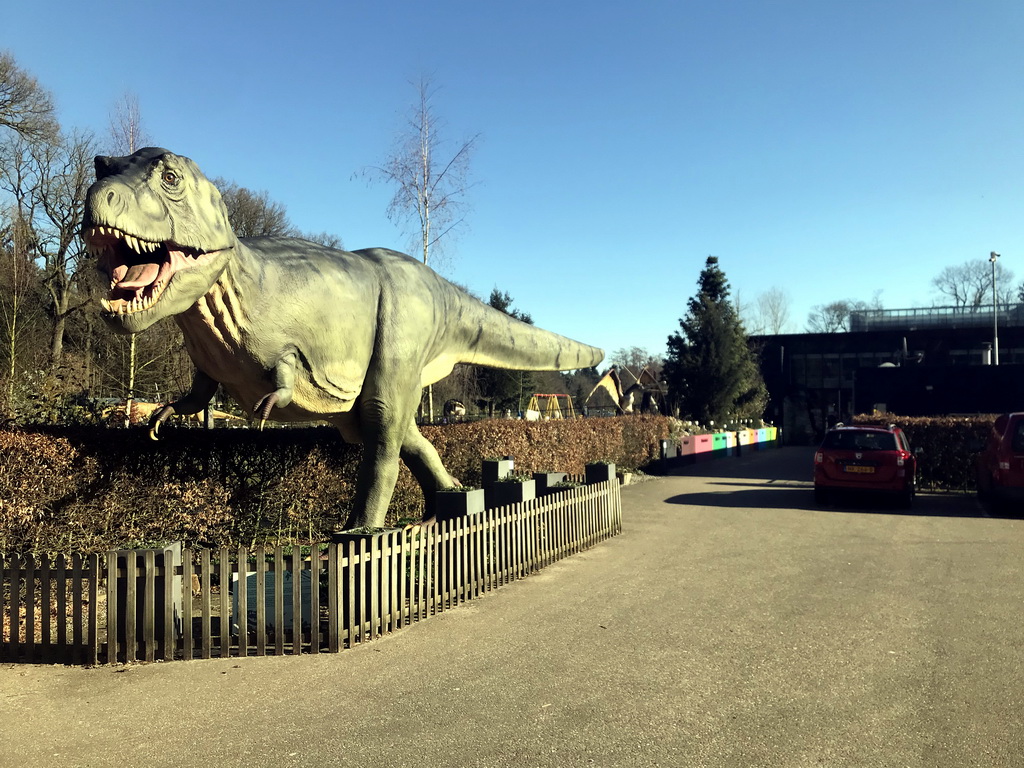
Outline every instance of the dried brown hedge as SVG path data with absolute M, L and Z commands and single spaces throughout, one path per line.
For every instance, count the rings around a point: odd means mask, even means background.
M 0 552 L 45 552 L 98 551 L 114 547 L 138 547 L 176 540 L 192 545 L 249 545 L 268 542 L 322 541 L 348 517 L 361 448 L 344 444 L 333 429 L 325 427 L 268 430 L 164 428 L 160 442 L 149 441 L 145 430 L 98 427 L 46 428 L 0 430 Z M 512 454 L 520 471 L 556 470 L 582 474 L 585 462 L 606 459 L 634 469 L 657 457 L 658 440 L 669 437 L 670 420 L 662 417 L 631 417 L 534 423 L 501 420 L 423 428 L 453 475 L 469 486 L 480 484 L 480 459 Z M 389 523 L 422 517 L 423 499 L 410 473 L 403 466 L 389 513 Z
M 922 449 L 919 461 L 919 485 L 923 488 L 933 490 L 973 490 L 975 486 L 975 459 L 977 446 L 983 444 L 996 418 L 995 414 L 960 416 L 925 417 L 906 417 L 889 414 L 857 415 L 852 422 L 860 424 L 896 425 L 905 431 L 914 449 Z

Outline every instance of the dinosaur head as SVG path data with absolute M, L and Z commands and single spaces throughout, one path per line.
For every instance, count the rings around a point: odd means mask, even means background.
M 101 301 L 104 319 L 116 330 L 131 333 L 140 332 L 160 319 L 184 312 L 209 290 L 224 269 L 237 241 L 229 224 L 227 212 L 219 192 L 191 160 L 159 148 L 144 148 L 127 157 L 96 157 L 95 162 L 97 179 L 88 192 L 81 234 L 90 253 L 97 258 L 97 267 L 109 280 L 109 292 Z

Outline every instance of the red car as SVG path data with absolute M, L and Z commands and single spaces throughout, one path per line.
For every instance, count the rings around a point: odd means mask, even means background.
M 814 458 L 814 493 L 817 504 L 826 504 L 834 494 L 861 491 L 885 494 L 894 498 L 905 508 L 911 508 L 916 490 L 917 459 L 903 431 L 897 427 L 859 426 L 845 426 L 840 424 L 828 431 Z
M 981 498 L 1004 504 L 1021 504 L 1024 500 L 1024 413 L 1008 413 L 997 417 L 984 448 L 977 459 L 976 468 L 978 494 Z

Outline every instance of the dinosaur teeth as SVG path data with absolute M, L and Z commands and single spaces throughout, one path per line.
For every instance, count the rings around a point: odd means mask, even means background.
M 125 234 L 123 239 L 132 250 L 139 254 L 155 252 L 160 246 L 159 243 L 143 240 L 127 234 Z
M 121 231 L 113 227 L 101 225 L 91 227 L 83 233 L 88 251 L 93 255 L 98 256 L 115 251 L 112 239 L 122 241 L 133 251 L 138 254 L 153 253 L 161 247 L 161 243 L 140 238 Z
M 117 315 L 127 315 L 150 309 L 157 303 L 167 284 L 167 279 L 158 281 L 144 289 L 139 289 L 131 299 L 123 298 L 100 298 L 100 305 L 106 313 Z

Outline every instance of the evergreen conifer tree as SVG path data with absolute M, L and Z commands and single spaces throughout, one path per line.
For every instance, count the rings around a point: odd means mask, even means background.
M 534 377 L 532 372 L 490 368 L 479 366 L 477 370 L 477 383 L 481 398 L 481 404 L 491 416 L 499 415 L 508 409 L 514 416 L 526 408 L 529 396 L 534 393 Z M 513 299 L 508 292 L 503 292 L 494 287 L 486 304 L 521 321 L 533 325 L 531 314 L 512 307 Z
M 760 418 L 767 402 L 767 393 L 756 357 L 749 347 L 747 337 L 737 312 L 729 299 L 729 285 L 716 257 L 710 255 L 699 277 L 697 294 L 690 299 L 686 316 L 680 320 L 680 330 L 669 336 L 665 375 L 670 395 L 679 407 L 680 415 L 707 424 L 713 421 L 720 424 L 732 418 Z

